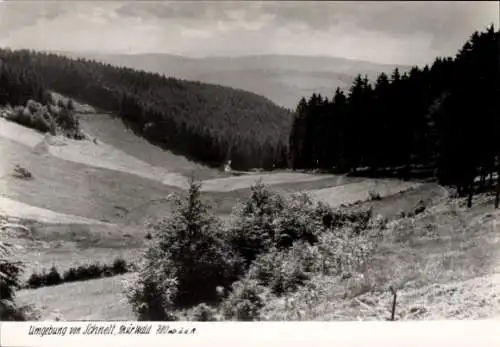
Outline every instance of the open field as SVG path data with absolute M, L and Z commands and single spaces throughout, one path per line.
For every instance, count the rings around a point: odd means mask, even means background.
M 68 223 L 91 224 L 105 224 L 104 222 L 72 215 L 54 212 L 54 211 L 29 205 L 15 200 L 4 197 L 0 197 L 0 215 L 3 215 L 25 220 L 34 220 L 46 223 Z
M 21 291 L 18 295 L 19 303 L 28 304 L 36 303 L 35 308 L 39 310 L 42 319 L 49 320 L 60 317 L 66 320 L 134 320 L 135 318 L 127 303 L 122 299 L 121 294 L 123 286 L 122 281 L 130 276 L 124 275 L 103 279 L 84 281 L 86 282 L 76 282 L 63 284 L 56 287 L 47 287 L 34 290 L 29 290 Z
M 330 188 L 326 188 L 308 191 L 313 199 L 322 201 L 333 207 L 338 207 L 342 204 L 350 204 L 359 201 L 365 201 L 370 199 L 370 192 L 377 194 L 381 197 L 387 197 L 405 190 L 418 187 L 419 183 L 399 181 L 400 180 L 378 180 L 366 179 L 360 182 L 350 183 Z
M 449 198 L 449 191 L 443 187 L 435 183 L 424 183 L 414 187 L 412 187 L 395 194 L 385 197 L 379 200 L 373 200 L 365 201 L 361 204 L 352 205 L 347 208 L 353 210 L 359 209 L 360 207 L 367 208 L 367 207 L 372 208 L 373 215 L 380 215 L 390 220 L 401 218 L 402 213 L 407 214 L 414 212 L 421 202 L 426 206 L 439 206 L 439 202 Z
M 165 198 L 170 193 L 179 189 L 164 185 L 157 181 L 147 179 L 126 173 L 87 166 L 82 164 L 59 159 L 52 156 L 42 156 L 35 153 L 28 147 L 7 139 L 0 137 L 0 166 L 1 170 L 0 193 L 3 197 L 12 199 L 27 204 L 61 213 L 79 216 L 102 221 L 116 223 L 120 222 L 125 209 L 130 209 L 153 199 Z M 15 165 L 20 165 L 32 173 L 34 179 L 30 180 L 17 179 L 11 175 Z
M 334 185 L 339 185 L 348 180 L 345 176 L 323 175 L 319 175 L 285 172 L 280 173 L 258 174 L 251 174 L 240 176 L 207 180 L 203 181 L 202 191 L 209 192 L 229 192 L 248 188 L 258 182 L 262 182 L 263 184 L 273 186 L 289 184 L 294 184 L 306 182 L 313 182 L 327 179 Z
M 85 140 L 78 141 L 65 138 L 59 138 L 53 139 L 52 144 L 44 139 L 44 135 L 34 130 L 26 128 L 22 126 L 4 119 L 0 118 L 0 137 L 28 147 L 32 149 L 38 154 L 42 156 L 53 156 L 60 159 L 89 166 L 95 168 L 99 168 L 123 172 L 139 176 L 148 179 L 162 182 L 167 185 L 185 187 L 185 181 L 184 177 L 176 173 L 170 172 L 163 168 L 152 166 L 129 155 L 114 147 L 102 142 L 95 143 L 91 141 Z
M 107 114 L 91 114 L 80 116 L 82 129 L 93 137 L 97 137 L 98 141 L 102 140 L 115 148 L 119 148 L 123 152 L 151 166 L 165 169 L 182 175 L 188 177 L 194 172 L 198 179 L 208 179 L 222 176 L 224 173 L 218 170 L 212 169 L 200 164 L 195 163 L 180 155 L 176 155 L 157 146 L 152 145 L 145 139 L 136 135 L 119 119 Z

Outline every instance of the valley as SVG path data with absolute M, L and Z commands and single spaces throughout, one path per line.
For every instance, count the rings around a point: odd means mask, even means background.
M 169 213 L 168 195 L 184 190 L 189 174 L 201 172 L 203 197 L 217 216 L 228 218 L 234 205 L 249 194 L 251 185 L 261 181 L 272 189 L 285 194 L 306 190 L 313 199 L 325 202 L 333 207 L 348 205 L 353 209 L 369 205 L 376 214 L 392 219 L 392 234 L 387 234 L 383 250 L 366 271 L 370 281 L 381 283 L 398 280 L 402 293 L 402 318 L 422 319 L 453 316 L 455 311 L 465 317 L 483 317 L 493 314 L 491 304 L 499 305 L 495 296 L 488 294 L 495 282 L 489 277 L 498 263 L 497 247 L 498 237 L 493 227 L 500 215 L 492 210 L 491 203 L 467 211 L 450 200 L 447 189 L 435 184 L 382 179 L 367 179 L 337 175 L 296 173 L 286 171 L 255 173 L 231 177 L 217 170 L 204 167 L 160 149 L 138 138 L 118 120 L 99 114 L 81 115 L 82 127 L 91 138 L 98 137 L 98 145 L 88 139 L 77 143 L 63 138 L 64 147 L 58 147 L 33 130 L 1 120 L 2 175 L 0 215 L 22 221 L 32 230 L 29 234 L 7 228 L 3 233 L 3 241 L 18 245 L 17 256 L 28 264 L 25 274 L 45 270 L 52 266 L 62 269 L 97 261 L 103 263 L 114 257 L 122 257 L 132 262 L 138 261 L 146 246 L 145 235 L 146 225 Z M 35 305 L 44 319 L 59 316 L 65 319 L 135 319 L 122 294 L 124 281 L 131 275 L 111 277 L 19 292 L 19 302 Z M 355 302 L 348 301 L 337 304 L 335 298 L 354 284 L 341 283 L 335 278 L 323 277 L 314 280 L 318 296 L 305 307 L 302 295 L 307 295 L 307 287 L 286 299 L 298 304 L 284 309 L 282 301 L 272 301 L 263 308 L 263 319 L 277 320 L 310 319 L 382 319 L 388 307 L 389 293 L 369 290 L 374 283 L 356 284 L 366 287 Z M 448 309 L 436 308 L 432 303 L 442 290 L 455 292 L 457 297 Z M 26 167 L 35 177 L 30 181 L 19 180 L 8 174 L 15 165 Z M 412 212 L 421 200 L 428 207 L 422 216 L 401 219 L 401 213 Z M 485 308 L 472 312 L 463 308 L 462 298 Z M 465 297 L 472 286 L 477 289 L 473 297 Z M 46 151 L 36 151 L 40 143 L 45 143 Z M 370 199 L 370 194 L 378 194 L 380 199 Z M 74 297 L 79 297 L 78 307 L 74 307 Z M 442 274 L 437 278 L 428 278 L 438 273 Z
M 497 70 L 499 34 L 492 25 L 480 33 L 474 32 L 454 57 L 437 57 L 425 67 L 380 64 L 323 56 L 308 57 L 269 54 L 227 57 L 188 58 L 164 54 L 92 54 L 0 49 L 0 316 L 8 320 L 118 320 L 273 321 L 475 319 L 500 317 L 500 263 L 498 223 L 500 219 L 500 162 Z

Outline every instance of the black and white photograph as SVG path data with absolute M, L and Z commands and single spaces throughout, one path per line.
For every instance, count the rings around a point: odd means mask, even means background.
M 228 322 L 477 320 L 500 319 L 500 1 L 98 1 L 0 0 L 0 321 L 133 321 Z

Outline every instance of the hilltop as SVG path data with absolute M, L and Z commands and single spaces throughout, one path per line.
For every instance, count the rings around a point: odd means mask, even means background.
M 63 55 L 74 58 L 86 58 L 114 65 L 163 74 L 180 79 L 193 80 L 236 88 L 256 93 L 264 96 L 281 106 L 294 110 L 298 101 L 302 96 L 317 93 L 328 96 L 332 95 L 337 87 L 348 88 L 357 73 L 365 74 L 371 79 L 375 79 L 379 73 L 392 71 L 396 67 L 405 72 L 409 67 L 401 65 L 380 64 L 336 57 L 325 57 L 282 55 L 250 55 L 252 56 L 190 58 L 166 54 L 112 54 L 85 52 L 57 52 Z

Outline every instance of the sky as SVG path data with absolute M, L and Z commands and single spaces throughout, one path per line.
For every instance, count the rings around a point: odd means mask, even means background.
M 429 63 L 437 56 L 454 55 L 474 30 L 483 30 L 493 22 L 497 28 L 500 14 L 499 1 L 477 2 L 381 2 L 243 1 L 62 1 L 0 0 L 0 47 L 66 51 L 94 51 L 110 53 L 166 53 L 190 57 L 255 55 L 260 54 L 282 54 L 343 57 L 380 63 L 417 65 Z

